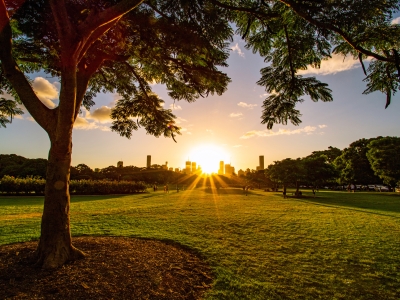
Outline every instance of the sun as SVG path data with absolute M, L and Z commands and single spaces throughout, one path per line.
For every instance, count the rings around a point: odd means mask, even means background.
M 212 173 L 217 173 L 219 168 L 220 161 L 224 161 L 226 164 L 230 158 L 228 154 L 221 148 L 217 146 L 213 145 L 200 145 L 192 150 L 189 155 L 189 159 L 194 162 L 201 167 L 203 173 L 211 174 Z

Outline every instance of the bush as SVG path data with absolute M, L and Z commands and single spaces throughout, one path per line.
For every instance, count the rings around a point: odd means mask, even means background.
M 70 180 L 70 194 L 83 195 L 96 195 L 119 194 L 127 194 L 144 192 L 147 188 L 144 182 L 117 181 L 95 180 Z M 27 194 L 42 195 L 44 194 L 46 181 L 38 177 L 15 178 L 7 175 L 0 180 L 0 193 L 13 194 Z

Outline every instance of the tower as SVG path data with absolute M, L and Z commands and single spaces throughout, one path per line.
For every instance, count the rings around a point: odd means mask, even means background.
M 117 167 L 120 168 L 124 167 L 123 166 L 123 161 L 118 161 L 117 163 Z
M 220 163 L 218 173 L 219 175 L 223 175 L 224 173 L 224 161 L 220 161 Z
M 259 164 L 260 170 L 264 170 L 264 155 L 260 155 L 259 158 Z
M 192 173 L 195 173 L 196 171 L 196 162 L 192 162 L 191 165 L 191 169 Z
M 147 155 L 147 166 L 146 164 L 147 168 L 149 168 L 151 167 L 151 155 Z
M 186 161 L 186 165 L 185 172 L 186 174 L 190 174 L 191 172 L 191 161 Z

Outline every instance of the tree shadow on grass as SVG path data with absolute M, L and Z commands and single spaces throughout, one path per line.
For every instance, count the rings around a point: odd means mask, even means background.
M 346 209 L 366 213 L 387 216 L 400 219 L 400 197 L 396 195 L 382 194 L 366 194 L 362 193 L 358 194 L 350 194 L 341 195 L 337 197 L 327 194 L 318 196 L 314 198 L 300 199 L 297 200 L 305 203 L 329 207 L 333 207 Z M 392 214 L 384 214 L 388 212 Z

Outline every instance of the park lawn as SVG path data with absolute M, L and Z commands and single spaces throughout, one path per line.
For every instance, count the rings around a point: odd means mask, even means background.
M 216 190 L 194 189 L 166 194 L 162 191 L 123 196 L 73 196 L 71 202 L 71 227 L 73 236 L 96 235 L 129 236 L 173 241 L 196 250 L 212 267 L 215 278 L 213 288 L 205 295 L 208 299 L 400 299 L 400 196 L 388 193 L 353 193 L 320 191 L 315 198 L 283 199 L 281 194 L 253 190 L 247 197 L 241 189 L 224 189 Z M 10 197 L 0 196 L 0 245 L 30 240 L 38 238 L 43 199 L 39 197 Z M 306 192 L 304 196 L 312 196 Z

